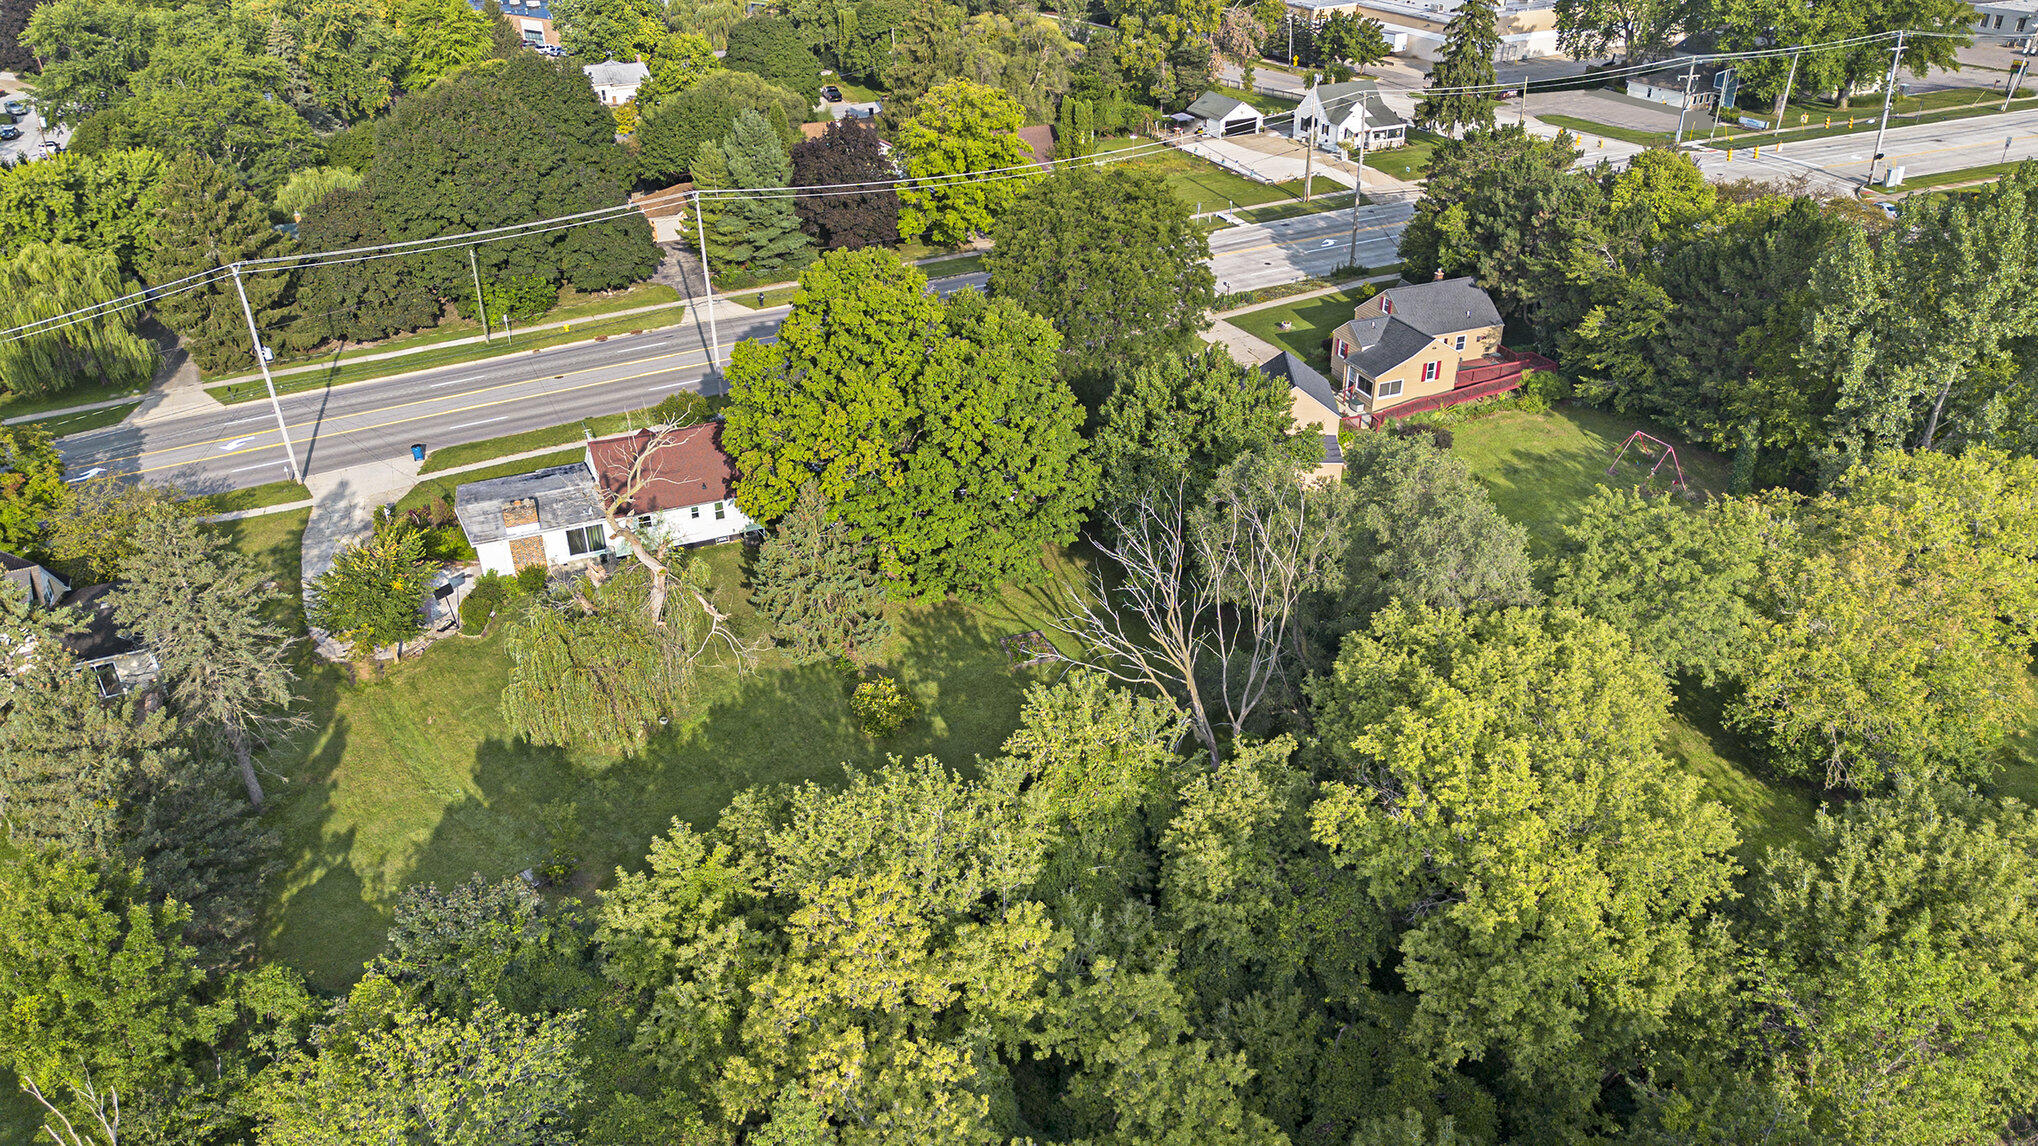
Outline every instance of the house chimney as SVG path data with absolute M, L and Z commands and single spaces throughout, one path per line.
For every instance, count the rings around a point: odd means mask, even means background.
M 507 503 L 502 510 L 502 520 L 505 531 L 539 524 L 539 517 L 535 498 L 520 498 Z

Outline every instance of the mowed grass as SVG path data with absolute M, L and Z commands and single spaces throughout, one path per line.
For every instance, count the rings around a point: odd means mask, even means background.
M 1368 151 L 1364 165 L 1403 180 L 1420 180 L 1425 174 L 1435 148 L 1446 139 L 1442 136 L 1411 129 L 1407 134 L 1407 143 L 1402 146 L 1386 150 Z
M 1724 492 L 1728 477 L 1728 462 L 1712 452 L 1679 440 L 1664 430 L 1599 410 L 1568 405 L 1541 415 L 1504 411 L 1451 426 L 1455 439 L 1452 452 L 1466 461 L 1506 516 L 1528 527 L 1532 553 L 1544 558 L 1561 542 L 1564 529 L 1576 520 L 1581 507 L 1599 485 L 1669 490 L 1673 465 L 1666 459 L 1652 477 L 1650 471 L 1659 458 L 1631 448 L 1612 474 L 1608 471 L 1621 444 L 1637 429 L 1652 433 L 1673 445 L 1687 485 L 1696 497 Z
M 404 889 L 420 882 L 457 883 L 477 872 L 493 880 L 530 868 L 548 855 L 564 806 L 574 808 L 571 846 L 581 859 L 574 889 L 588 891 L 639 865 L 653 836 L 668 830 L 674 817 L 707 828 L 735 793 L 757 783 L 841 780 L 843 766 L 875 767 L 891 755 L 931 755 L 960 767 L 997 751 L 1016 724 L 1024 688 L 1059 672 L 1052 666 L 1012 669 L 998 637 L 1040 628 L 1059 607 L 1056 586 L 1078 575 L 1077 563 L 1057 556 L 1052 580 L 1040 588 L 1011 588 L 991 602 L 898 608 L 896 635 L 880 661 L 917 699 L 922 714 L 893 738 L 877 743 L 863 736 L 847 707 L 854 678 L 834 666 L 793 667 L 771 652 L 750 675 L 710 671 L 692 707 L 633 756 L 527 745 L 506 735 L 497 703 L 509 671 L 500 619 L 485 637 L 451 637 L 369 681 L 303 657 L 310 727 L 264 755 L 272 795 L 270 817 L 284 840 L 284 862 L 263 936 L 265 954 L 299 968 L 322 987 L 343 988 L 382 945 L 391 907 Z M 272 564 L 287 591 L 294 594 L 301 512 L 221 525 L 237 546 Z M 731 543 L 699 551 L 712 569 L 715 600 L 749 636 L 760 632 L 742 581 L 748 550 Z
M 1262 184 L 1233 173 L 1193 154 L 1177 149 L 1157 149 L 1155 141 L 1144 138 L 1099 140 L 1098 158 L 1133 149 L 1147 149 L 1148 153 L 1118 162 L 1126 166 L 1159 173 L 1178 200 L 1194 210 L 1216 210 L 1227 206 L 1251 206 L 1300 199 L 1299 186 Z
M 1298 355 L 1321 374 L 1330 371 L 1328 338 L 1335 328 L 1350 319 L 1356 305 L 1377 293 L 1382 284 L 1362 284 L 1342 291 L 1235 315 L 1225 320 L 1252 335 Z M 1288 329 L 1282 329 L 1282 323 L 1290 324 Z

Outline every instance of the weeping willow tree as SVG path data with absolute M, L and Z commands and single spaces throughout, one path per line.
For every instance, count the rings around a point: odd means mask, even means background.
M 536 603 L 508 634 L 507 647 L 513 666 L 499 706 L 510 729 L 536 743 L 563 745 L 577 743 L 621 751 L 640 746 L 653 723 L 675 714 L 694 693 L 701 668 L 709 658 L 722 658 L 741 669 L 754 651 L 738 639 L 707 598 L 708 568 L 696 557 L 667 571 L 667 593 L 656 592 L 653 569 L 635 560 L 610 577 L 588 576 Z
M 134 330 L 138 308 L 130 308 L 47 329 L 0 345 L 0 380 L 11 393 L 34 398 L 85 384 L 126 388 L 147 385 L 159 361 L 154 346 Z M 135 287 L 121 278 L 117 257 L 111 252 L 96 252 L 65 244 L 30 243 L 0 265 L 0 296 L 5 328 L 14 328 L 114 300 Z

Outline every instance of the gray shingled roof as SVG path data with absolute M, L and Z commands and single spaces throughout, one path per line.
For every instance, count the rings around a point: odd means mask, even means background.
M 1399 286 L 1384 291 L 1376 298 L 1391 309 L 1384 315 L 1350 320 L 1341 326 L 1356 349 L 1347 359 L 1373 378 L 1424 352 L 1435 338 L 1500 325 L 1501 319 L 1489 296 L 1469 276 L 1453 279 Z
M 501 515 L 505 504 L 528 497 L 536 501 L 539 518 L 539 534 L 593 524 L 603 520 L 595 480 L 584 465 L 578 463 L 460 485 L 455 492 L 455 513 L 472 546 L 506 539 Z
M 1293 353 L 1286 351 L 1262 364 L 1260 368 L 1263 373 L 1287 381 L 1293 387 L 1301 390 L 1319 402 L 1334 414 L 1339 412 L 1336 389 L 1332 383 Z
M 637 61 L 622 62 L 608 61 L 603 63 L 583 65 L 583 70 L 587 75 L 592 86 L 624 86 L 644 83 L 649 77 L 649 69 L 644 63 Z
M 1186 108 L 1188 114 L 1198 119 L 1215 120 L 1223 120 L 1241 108 L 1249 111 L 1253 110 L 1242 101 L 1215 91 L 1205 91 L 1200 95 Z
M 1320 85 L 1314 89 L 1319 99 L 1324 105 L 1326 118 L 1333 124 L 1342 124 L 1348 117 L 1355 106 L 1363 112 L 1367 127 L 1386 127 L 1404 123 L 1404 117 L 1394 112 L 1385 104 L 1373 80 L 1355 80 L 1337 84 Z

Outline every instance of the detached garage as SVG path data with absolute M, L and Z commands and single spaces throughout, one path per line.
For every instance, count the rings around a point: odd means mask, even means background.
M 1258 133 L 1264 129 L 1264 116 L 1248 104 L 1215 91 L 1206 91 L 1190 104 L 1185 113 L 1198 124 L 1198 129 L 1203 135 L 1217 137 Z

